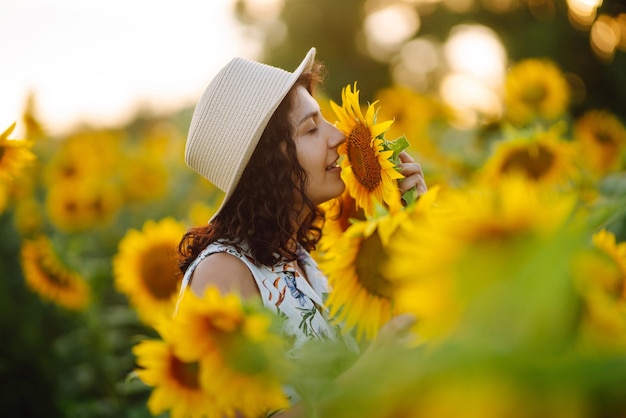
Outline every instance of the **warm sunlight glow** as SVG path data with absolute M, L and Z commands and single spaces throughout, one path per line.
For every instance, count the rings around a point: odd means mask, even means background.
M 568 10 L 568 15 L 570 20 L 573 25 L 582 29 L 583 29 L 591 25 L 595 19 L 597 10 L 602 4 L 602 0 L 567 0 Z
M 253 1 L 249 1 L 246 3 L 247 9 L 250 13 L 252 15 L 265 21 L 275 21 L 279 16 L 284 4 L 284 0 L 255 0 Z
M 440 92 L 443 98 L 452 108 L 457 110 L 461 125 L 473 125 L 485 119 L 488 120 L 498 117 L 502 111 L 499 97 L 504 77 L 507 59 L 506 52 L 495 32 L 488 28 L 480 25 L 460 25 L 453 28 L 450 36 L 444 46 L 444 55 L 452 72 L 444 80 L 440 87 Z
M 453 28 L 450 36 L 444 47 L 444 54 L 453 72 L 460 72 L 474 77 L 482 82 L 493 85 L 495 87 L 501 85 L 503 79 L 506 60 L 506 52 L 494 31 L 484 26 L 476 25 L 460 25 Z
M 368 49 L 375 55 L 377 50 L 391 51 L 396 49 L 405 41 L 414 35 L 419 30 L 420 22 L 420 18 L 414 7 L 407 4 L 398 3 L 372 12 L 365 18 L 363 25 L 368 44 Z
M 0 126 L 6 126 L 19 119 L 29 91 L 33 92 L 39 115 L 50 134 L 61 133 L 82 122 L 100 126 L 119 123 L 131 118 L 139 107 L 158 112 L 175 109 L 193 104 L 212 76 L 234 55 L 253 56 L 254 49 L 244 41 L 232 14 L 233 0 L 182 0 L 175 2 L 164 0 L 54 0 L 3 0 L 0 9 L 0 52 L 3 62 L 0 86 Z
M 429 75 L 439 68 L 442 60 L 441 53 L 441 48 L 437 40 L 431 37 L 420 37 L 412 40 L 403 45 L 400 51 L 399 58 L 392 66 L 392 76 L 396 84 L 411 86 L 417 90 L 426 90 L 428 87 L 428 79 Z
M 591 43 L 594 53 L 601 58 L 608 61 L 612 60 L 617 46 L 619 45 L 621 36 L 620 24 L 611 17 L 607 15 L 601 15 L 594 23 L 591 29 L 590 35 Z
M 457 119 L 455 124 L 460 128 L 470 128 L 480 123 L 483 119 L 490 120 L 498 118 L 502 112 L 502 106 L 500 98 L 496 95 L 494 91 L 483 84 L 477 82 L 475 78 L 464 74 L 457 73 L 447 76 L 440 85 L 440 94 L 443 100 L 451 106 L 456 112 Z

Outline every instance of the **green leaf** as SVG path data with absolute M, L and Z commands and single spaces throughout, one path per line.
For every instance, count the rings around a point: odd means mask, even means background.
M 407 138 L 404 135 L 392 141 L 384 141 L 383 145 L 386 150 L 393 150 L 393 154 L 391 159 L 397 166 L 399 163 L 399 154 L 403 151 L 408 148 L 410 144 Z
M 410 189 L 404 192 L 401 197 L 402 201 L 404 202 L 407 207 L 413 204 L 414 203 L 418 200 L 420 195 L 418 194 L 417 190 L 417 186 L 415 186 Z

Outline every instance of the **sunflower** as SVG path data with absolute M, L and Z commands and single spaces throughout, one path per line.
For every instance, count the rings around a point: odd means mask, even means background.
M 184 142 L 181 138 L 180 133 L 175 125 L 170 121 L 155 121 L 142 130 L 139 143 L 140 147 L 136 153 L 143 155 L 147 155 L 154 159 L 161 161 L 171 159 L 175 159 L 178 163 L 178 159 L 184 156 Z
M 17 230 L 22 236 L 33 236 L 39 234 L 43 228 L 44 222 L 43 209 L 39 201 L 33 197 L 20 199 L 16 204 L 15 207 L 13 220 Z
M 325 214 L 325 219 L 322 228 L 322 236 L 315 250 L 311 254 L 319 261 L 323 258 L 325 253 L 328 251 L 350 226 L 354 221 L 365 221 L 366 217 L 364 211 L 356 206 L 356 202 L 346 189 L 339 197 L 330 200 L 320 205 Z
M 168 173 L 163 163 L 159 160 L 150 155 L 140 156 L 127 158 L 122 166 L 122 189 L 125 200 L 129 202 L 146 202 L 163 197 L 167 193 L 168 177 Z
M 44 236 L 39 236 L 38 238 L 23 241 L 21 252 L 21 262 L 25 280 L 29 287 L 43 298 L 66 308 L 74 310 L 82 310 L 89 304 L 89 287 L 86 281 L 77 273 L 69 269 L 58 259 L 50 239 Z
M 385 149 L 384 134 L 394 121 L 376 122 L 376 102 L 368 106 L 365 117 L 361 110 L 359 100 L 359 92 L 354 84 L 354 93 L 349 85 L 342 90 L 342 107 L 331 101 L 331 105 L 338 119 L 337 128 L 345 134 L 347 138 L 345 142 L 340 145 L 338 152 L 346 156 L 341 163 L 342 170 L 341 174 L 351 196 L 355 199 L 357 206 L 362 208 L 368 217 L 374 216 L 376 212 L 376 203 L 386 204 L 391 212 L 401 209 L 400 194 L 396 180 L 404 177 L 396 169 L 395 164 L 390 160 L 394 151 Z
M 242 416 L 260 416 L 263 412 L 287 407 L 288 403 L 281 387 L 283 364 L 286 358 L 285 342 L 279 334 L 278 327 L 272 328 L 273 318 L 270 311 L 253 301 L 242 302 L 236 294 L 221 295 L 218 289 L 209 286 L 201 299 L 187 289 L 175 319 L 177 325 L 172 334 L 176 352 L 184 360 L 202 359 L 204 365 L 199 379 L 205 388 L 219 395 L 225 407 L 224 415 L 230 415 L 235 409 Z M 222 388 L 228 388 L 228 392 L 224 392 Z
M 79 232 L 105 225 L 114 218 L 121 206 L 121 198 L 118 190 L 113 184 L 87 179 L 75 182 L 64 181 L 56 183 L 48 190 L 45 203 L 46 211 L 52 225 L 63 232 Z
M 86 130 L 75 133 L 63 141 L 59 150 L 49 162 L 45 168 L 45 181 L 49 187 L 60 181 L 90 181 L 97 180 L 101 182 L 107 182 L 112 180 L 119 169 L 118 165 L 121 158 L 121 142 L 123 134 L 112 131 L 96 131 Z
M 327 300 L 330 315 L 336 323 L 344 323 L 346 332 L 355 327 L 358 339 L 372 339 L 380 327 L 394 315 L 400 312 L 394 304 L 396 285 L 382 270 L 390 258 L 389 243 L 404 233 L 406 229 L 422 220 L 432 204 L 437 194 L 438 188 L 432 188 L 413 205 L 404 210 L 373 219 L 355 221 L 327 251 L 324 258 L 320 262 L 320 267 L 328 277 L 329 283 L 333 290 Z
M 507 74 L 505 82 L 505 102 L 507 119 L 516 126 L 527 125 L 536 119 L 552 120 L 562 116 L 566 111 L 569 105 L 570 95 L 570 88 L 561 70 L 552 62 L 546 59 L 525 59 L 514 65 Z
M 0 214 L 1 214 L 6 210 L 9 205 L 9 197 L 10 193 L 9 189 L 5 183 L 1 182 L 0 183 Z
M 177 276 L 178 272 L 176 256 L 176 248 L 185 230 L 183 224 L 171 218 L 166 218 L 158 222 L 151 220 L 145 222 L 141 231 L 133 229 L 129 230 L 119 243 L 118 251 L 113 260 L 114 280 L 115 288 L 129 297 L 131 303 L 138 311 L 140 317 L 147 323 L 152 323 L 162 315 L 168 316 L 172 314 L 179 285 Z
M 76 183 L 98 177 L 98 169 L 94 156 L 89 153 L 82 155 L 79 151 L 75 151 L 75 147 L 67 147 L 61 147 L 59 152 L 47 163 L 44 169 L 44 180 L 47 186 L 51 187 L 58 183 Z
M 29 163 L 35 159 L 35 155 L 30 151 L 31 143 L 24 140 L 17 140 L 8 138 L 15 128 L 15 122 L 0 135 L 0 181 L 11 181 L 21 174 L 23 170 Z
M 615 115 L 606 111 L 592 110 L 585 113 L 582 117 L 578 119 L 574 125 L 574 138 L 579 150 L 579 160 L 582 166 L 589 168 L 595 174 L 602 175 L 620 168 L 620 164 L 626 148 L 626 128 Z
M 210 219 L 216 212 L 219 207 L 219 200 L 215 199 L 212 204 L 208 204 L 197 202 L 193 203 L 190 208 L 187 217 L 189 221 L 192 226 L 203 225 L 207 224 Z
M 169 410 L 171 418 L 201 418 L 209 416 L 220 416 L 217 404 L 218 399 L 211 393 L 203 389 L 200 382 L 200 370 L 203 364 L 198 361 L 184 361 L 174 353 L 173 345 L 165 338 L 164 340 L 145 340 L 134 346 L 132 350 L 139 368 L 134 373 L 146 384 L 154 388 L 147 403 L 149 410 L 155 416 Z
M 517 136 L 507 140 L 503 140 L 497 143 L 494 151 L 484 165 L 482 171 L 482 177 L 488 182 L 497 182 L 503 177 L 513 174 L 521 174 L 529 180 L 542 184 L 561 185 L 571 178 L 574 173 L 574 153 L 570 142 L 559 138 L 558 125 L 552 129 L 527 136 Z
M 410 229 L 409 233 L 396 237 L 390 241 L 388 252 L 390 259 L 383 271 L 393 282 L 400 284 L 396 297 L 398 309 L 414 313 L 418 317 L 417 334 L 427 339 L 443 338 L 451 332 L 460 319 L 468 304 L 483 290 L 504 280 L 522 268 L 523 264 L 540 246 L 550 242 L 572 212 L 576 201 L 574 195 L 549 193 L 523 177 L 511 176 L 504 179 L 495 186 L 474 187 L 470 190 L 448 190 L 444 197 L 429 215 L 429 222 Z
M 44 139 L 48 136 L 47 135 L 38 117 L 36 109 L 36 102 L 34 94 L 29 94 L 27 98 L 25 107 L 22 113 L 21 119 L 25 127 L 25 137 L 30 140 L 34 141 Z
M 606 230 L 601 230 L 592 236 L 592 248 L 582 253 L 574 259 L 572 271 L 578 288 L 583 298 L 585 306 L 581 331 L 582 344 L 587 347 L 617 348 L 621 350 L 626 350 L 626 242 L 616 243 L 616 238 L 614 234 Z

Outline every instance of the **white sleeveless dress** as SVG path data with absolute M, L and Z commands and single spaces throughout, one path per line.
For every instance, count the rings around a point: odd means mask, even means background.
M 209 255 L 219 252 L 225 252 L 234 256 L 244 262 L 253 275 L 261 296 L 264 306 L 285 317 L 283 330 L 286 336 L 294 337 L 294 348 L 299 346 L 308 339 L 318 339 L 325 338 L 334 340 L 338 334 L 327 319 L 327 311 L 324 306 L 324 299 L 329 291 L 329 286 L 326 278 L 319 269 L 317 264 L 306 250 L 299 246 L 297 250 L 298 261 L 306 275 L 306 279 L 297 270 L 295 266 L 296 261 L 282 261 L 271 267 L 257 264 L 245 244 L 238 244 L 238 248 L 231 244 L 220 242 L 214 242 L 205 248 L 191 264 L 186 271 L 181 285 L 181 296 L 189 284 L 191 276 L 199 263 Z

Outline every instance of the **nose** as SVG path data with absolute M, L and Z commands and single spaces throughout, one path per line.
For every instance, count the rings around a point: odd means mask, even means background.
M 346 141 L 346 137 L 343 132 L 342 132 L 334 126 L 334 125 L 327 122 L 328 123 L 330 128 L 329 143 L 329 147 L 331 148 L 335 148 L 337 147 Z

